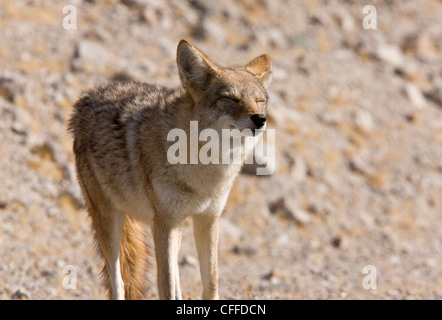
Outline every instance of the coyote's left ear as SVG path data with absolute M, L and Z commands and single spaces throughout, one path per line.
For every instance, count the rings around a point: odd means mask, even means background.
M 203 53 L 187 40 L 181 40 L 177 49 L 177 64 L 181 80 L 184 87 L 188 89 L 194 98 L 199 95 L 205 90 L 216 73 L 217 68 Z
M 267 89 L 271 81 L 271 71 L 272 73 L 271 60 L 268 54 L 263 54 L 250 62 L 245 66 L 245 70 L 255 76 L 263 85 L 266 89 Z

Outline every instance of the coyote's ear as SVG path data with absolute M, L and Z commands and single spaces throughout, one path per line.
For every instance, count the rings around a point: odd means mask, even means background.
M 206 89 L 210 81 L 216 73 L 216 66 L 199 50 L 187 40 L 181 40 L 177 49 L 177 64 L 180 76 L 183 86 L 189 90 L 192 95 L 200 93 Z
M 266 54 L 264 54 L 260 56 L 251 61 L 245 66 L 245 70 L 255 76 L 263 85 L 266 89 L 267 89 L 271 81 L 271 71 L 272 73 L 271 61 L 270 57 Z

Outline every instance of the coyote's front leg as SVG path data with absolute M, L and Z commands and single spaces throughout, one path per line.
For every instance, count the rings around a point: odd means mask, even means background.
M 194 236 L 199 260 L 201 277 L 203 286 L 203 290 L 202 299 L 219 299 L 218 290 L 218 226 L 219 216 L 200 214 L 198 214 L 193 217 Z
M 158 286 L 159 298 L 163 300 L 170 300 L 181 299 L 181 291 L 179 287 L 178 262 L 178 257 L 179 245 L 181 234 L 181 226 L 176 226 L 156 218 L 155 219 L 153 229 L 153 233 L 157 265 L 158 279 Z

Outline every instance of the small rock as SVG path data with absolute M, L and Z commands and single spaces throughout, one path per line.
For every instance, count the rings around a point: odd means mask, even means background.
M 54 272 L 50 270 L 43 270 L 40 275 L 43 277 L 50 277 L 54 275 Z
M 437 50 L 431 38 L 425 33 L 421 33 L 417 34 L 413 33 L 405 37 L 402 41 L 401 46 L 404 52 L 413 54 L 417 57 L 421 59 L 432 58 L 437 57 Z
M 305 211 L 299 208 L 295 200 L 291 198 L 287 199 L 281 198 L 269 204 L 269 209 L 272 214 L 279 214 L 288 219 L 293 220 L 301 224 L 306 224 L 310 223 L 311 219 L 310 215 Z
M 172 30 L 174 21 L 172 9 L 171 5 L 165 5 L 160 1 L 150 1 L 149 4 L 144 6 L 144 11 L 142 8 L 140 14 L 142 19 L 147 25 L 152 26 L 166 30 Z M 189 15 L 193 16 L 197 17 L 195 13 Z
M 25 290 L 26 289 L 20 288 L 17 291 L 16 290 L 12 296 L 12 299 L 17 300 L 30 300 L 31 298 L 31 297 L 30 293 Z
M 51 161 L 55 161 L 55 153 L 53 145 L 47 141 L 48 142 L 43 143 L 43 144 L 32 147 L 31 150 L 32 153 L 37 155 L 44 159 Z
M 336 215 L 337 211 L 336 207 L 329 202 L 327 201 L 320 201 L 316 200 L 313 198 L 310 202 L 308 206 L 308 211 L 314 214 L 325 215 Z
M 375 53 L 376 57 L 385 62 L 391 65 L 396 68 L 399 68 L 403 66 L 404 62 L 404 57 L 400 48 L 396 45 L 389 45 L 385 44 L 379 48 L 378 49 Z
M 281 276 L 280 271 L 276 269 L 272 269 L 270 272 L 262 276 L 262 279 L 265 280 L 269 281 L 272 284 L 279 284 L 281 281 Z
M 297 203 L 295 202 L 293 198 L 288 198 L 290 199 L 286 199 L 285 204 L 289 214 L 291 218 L 301 224 L 307 224 L 311 222 L 311 218 L 309 214 L 305 211 L 299 208 Z
M 244 245 L 235 245 L 232 250 L 233 252 L 234 253 L 238 255 L 252 256 L 256 254 L 257 250 L 254 248 L 250 246 Z
M 11 102 L 12 103 L 14 102 L 15 98 L 18 88 L 16 84 L 13 79 L 6 78 L 2 77 L 1 79 L 0 77 L 0 97 L 2 97 L 7 101 Z
M 347 33 L 350 33 L 355 31 L 355 23 L 353 18 L 352 15 L 343 10 L 342 11 L 338 11 L 337 14 L 336 18 L 337 18 L 339 23 L 340 23 L 341 28 Z
M 393 298 L 400 299 L 401 295 L 401 293 L 400 289 L 390 289 L 387 291 L 387 295 Z
M 330 242 L 333 247 L 338 248 L 341 246 L 341 238 L 338 236 L 336 236 L 332 238 Z
M 299 183 L 305 180 L 307 175 L 307 165 L 305 161 L 300 157 L 295 157 L 293 163 L 290 174 L 294 181 Z
M 110 80 L 112 81 L 123 82 L 131 82 L 135 80 L 132 76 L 125 71 L 119 71 L 121 72 L 117 72 L 112 75 Z
M 186 265 L 193 266 L 197 266 L 198 264 L 198 259 L 195 258 L 195 257 L 188 255 L 186 255 L 181 259 L 180 264 L 182 266 Z
M 436 83 L 431 91 L 426 94 L 426 97 L 436 103 L 440 106 L 442 107 L 442 78 L 440 81 L 436 82 Z
M 98 42 L 89 40 L 83 40 L 76 45 L 74 56 L 70 64 L 72 71 L 85 71 L 90 73 L 102 70 L 106 64 L 111 64 L 113 59 L 111 55 L 105 47 Z
M 311 219 L 309 214 L 305 211 L 300 209 L 296 209 L 296 210 L 291 211 L 293 218 L 298 222 L 302 224 L 307 224 L 311 222 Z
M 373 130 L 374 129 L 374 125 L 372 117 L 369 111 L 363 110 L 358 110 L 354 115 L 354 123 L 356 127 L 356 128 L 363 132 L 369 132 Z
M 408 113 L 410 114 L 406 114 L 404 117 L 407 122 L 414 123 L 418 123 L 421 119 L 419 118 L 421 118 L 419 114 L 417 113 Z
M 354 171 L 354 172 L 363 174 L 368 175 L 374 174 L 375 171 L 373 167 L 367 159 L 363 156 L 358 154 L 359 155 L 354 156 L 349 162 L 349 166 L 350 170 Z
M 414 84 L 410 82 L 409 82 L 405 85 L 404 89 L 407 96 L 413 105 L 419 109 L 420 109 L 426 106 L 427 104 L 426 100 L 419 87 Z
M 57 297 L 58 293 L 56 288 L 52 287 L 47 287 L 49 288 L 45 288 L 45 291 L 48 295 L 50 300 L 51 299 L 55 299 Z
M 11 127 L 12 131 L 17 134 L 24 137 L 27 137 L 29 133 L 29 131 L 27 127 L 21 123 L 17 122 L 14 122 Z
M 135 0 L 121 0 L 121 2 L 125 5 L 130 8 L 137 8 L 135 7 L 139 6 L 139 2 Z
M 285 206 L 284 203 L 284 198 L 279 198 L 278 200 L 274 201 L 269 204 L 269 209 L 272 214 L 274 214 L 281 210 L 283 210 Z

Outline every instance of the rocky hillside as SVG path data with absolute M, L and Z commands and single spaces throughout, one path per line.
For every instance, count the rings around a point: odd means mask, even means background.
M 76 180 L 72 152 L 72 141 L 65 126 L 79 93 L 97 83 L 133 80 L 175 86 L 179 84 L 175 60 L 176 46 L 182 37 L 191 40 L 214 61 L 225 66 L 241 65 L 262 53 L 269 53 L 273 64 L 273 81 L 270 91 L 269 128 L 275 128 L 276 172 L 269 176 L 251 175 L 248 167 L 236 181 L 221 221 L 220 240 L 220 296 L 227 299 L 442 299 L 442 95 L 442 3 L 436 0 L 414 1 L 370 1 L 376 8 L 376 29 L 363 28 L 369 12 L 362 13 L 366 2 L 339 0 L 292 1 L 276 0 L 244 1 L 160 0 L 52 1 L 0 0 L 0 299 L 101 299 L 105 297 L 99 279 L 100 262 L 95 255 L 90 226 Z M 185 226 L 180 257 L 183 298 L 200 298 L 201 287 L 190 221 Z M 154 281 L 152 295 L 156 296 Z

